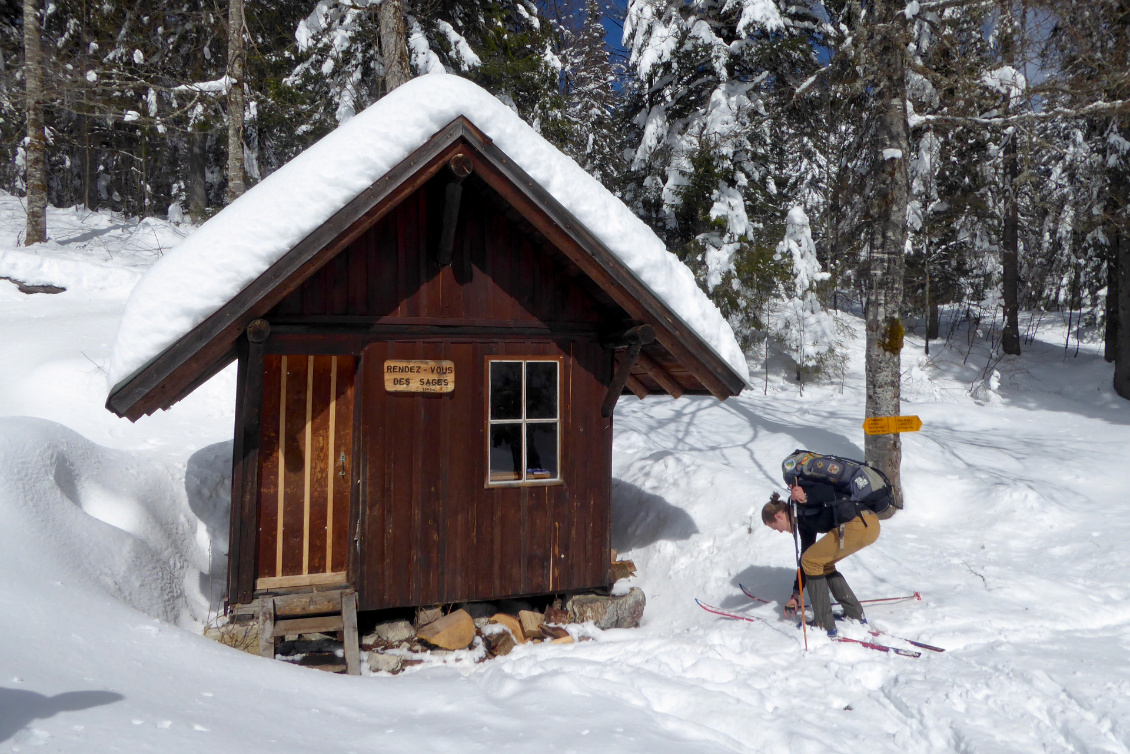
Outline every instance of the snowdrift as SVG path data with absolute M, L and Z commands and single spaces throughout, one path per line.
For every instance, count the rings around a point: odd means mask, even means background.
M 87 584 L 153 617 L 194 629 L 222 604 L 222 586 L 225 578 L 230 484 L 230 443 L 209 447 L 191 457 L 184 472 L 135 458 L 134 454 L 100 447 L 61 425 L 33 418 L 0 418 L 0 526 L 5 573 L 35 574 L 45 567 L 54 577 Z

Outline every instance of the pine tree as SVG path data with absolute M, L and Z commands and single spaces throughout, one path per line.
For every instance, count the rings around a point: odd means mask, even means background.
M 795 363 L 797 381 L 801 382 L 804 375 L 819 370 L 835 351 L 836 331 L 835 322 L 819 301 L 817 285 L 830 277 L 822 270 L 817 258 L 808 218 L 802 207 L 794 206 L 788 213 L 784 238 L 777 247 L 775 259 L 787 272 L 787 280 L 781 283 L 781 301 L 777 307 L 777 316 L 773 328 L 774 334 Z
M 806 30 L 812 19 L 801 11 L 760 1 L 683 3 L 678 1 L 635 0 L 628 5 L 624 42 L 631 46 L 630 68 L 634 78 L 627 105 L 633 114 L 632 190 L 625 193 L 641 216 L 693 270 L 735 328 L 742 343 L 749 348 L 764 329 L 762 304 L 774 288 L 771 279 L 781 271 L 773 265 L 773 252 L 782 233 L 781 219 L 808 171 L 798 160 L 791 131 L 782 115 L 795 89 L 818 65 Z
M 575 159 L 584 169 L 607 186 L 617 189 L 620 177 L 627 168 L 617 131 L 616 96 L 617 77 L 604 41 L 605 31 L 602 21 L 602 10 L 597 0 L 586 0 L 579 29 L 562 29 L 562 73 L 565 98 L 563 125 L 565 132 L 558 137 L 565 152 Z

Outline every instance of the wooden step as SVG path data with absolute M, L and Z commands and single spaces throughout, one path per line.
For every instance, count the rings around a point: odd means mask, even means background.
M 274 625 L 273 635 L 277 638 L 281 636 L 317 633 L 336 632 L 344 630 L 344 620 L 341 614 L 316 617 L 277 620 Z
M 342 632 L 347 671 L 351 675 L 360 675 L 360 651 L 357 624 L 357 595 L 352 589 L 330 592 L 321 592 L 270 597 L 266 596 L 259 598 L 260 655 L 274 659 L 277 639 L 282 636 L 313 633 Z

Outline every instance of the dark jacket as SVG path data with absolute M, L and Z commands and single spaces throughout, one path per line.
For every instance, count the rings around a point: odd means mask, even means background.
M 816 541 L 818 535 L 828 532 L 837 527 L 831 503 L 842 500 L 847 500 L 849 496 L 837 492 L 833 486 L 821 483 L 802 481 L 798 484 L 806 494 L 806 503 L 796 505 L 796 527 L 800 542 L 800 550 L 802 554 Z M 799 595 L 799 588 L 803 589 L 804 575 L 800 572 L 800 587 L 798 588 L 794 581 L 794 595 Z

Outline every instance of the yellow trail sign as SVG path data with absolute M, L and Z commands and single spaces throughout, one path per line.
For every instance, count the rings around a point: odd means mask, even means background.
M 917 416 L 893 416 L 889 417 L 872 417 L 864 420 L 863 427 L 866 434 L 872 435 L 919 431 L 922 426 L 922 420 Z

